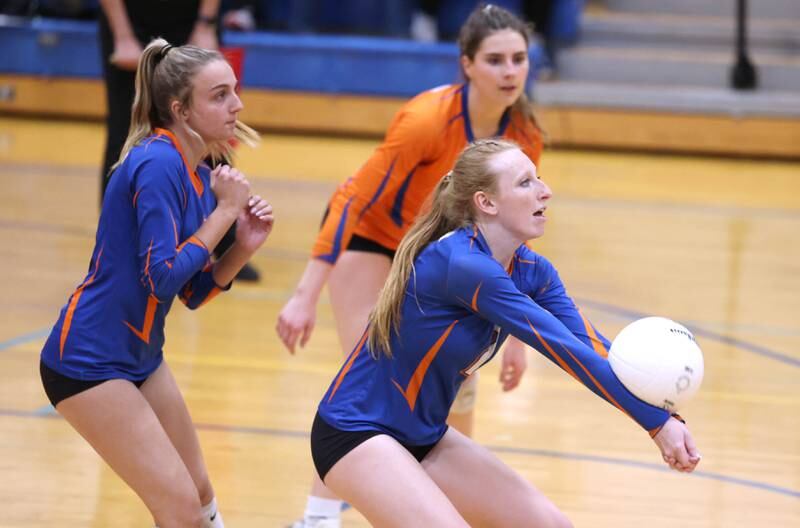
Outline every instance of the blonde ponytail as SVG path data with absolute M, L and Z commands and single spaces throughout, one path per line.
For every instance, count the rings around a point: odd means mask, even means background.
M 392 331 L 397 332 L 400 324 L 402 307 L 409 281 L 415 273 L 414 260 L 428 244 L 449 232 L 474 222 L 475 217 L 473 197 L 479 191 L 496 193 L 496 176 L 489 171 L 489 161 L 495 154 L 520 147 L 511 141 L 495 139 L 484 139 L 467 146 L 460 155 L 453 169 L 440 180 L 422 211 L 402 240 L 397 250 L 388 278 L 381 291 L 375 307 L 371 312 L 368 342 L 373 355 L 377 358 L 381 353 L 390 358 L 392 354 L 390 343 Z

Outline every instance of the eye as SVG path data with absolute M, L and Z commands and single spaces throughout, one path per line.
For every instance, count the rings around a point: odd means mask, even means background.
M 221 101 L 225 99 L 226 93 L 225 91 L 221 91 L 216 94 L 215 98 L 217 101 Z
M 501 59 L 499 57 L 495 56 L 490 56 L 492 57 L 487 58 L 487 62 L 491 65 L 497 65 L 501 63 Z
M 527 62 L 527 56 L 525 55 L 516 55 L 513 60 L 515 64 L 522 64 L 526 62 Z
M 528 187 L 530 186 L 532 181 L 531 179 L 526 177 L 520 182 L 520 186 L 524 187 Z

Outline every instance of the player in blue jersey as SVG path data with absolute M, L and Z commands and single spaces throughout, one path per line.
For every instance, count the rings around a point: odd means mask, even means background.
M 537 176 L 534 164 L 515 144 L 502 140 L 481 140 L 466 148 L 451 171 L 436 187 L 429 212 L 420 217 L 401 241 L 389 278 L 370 317 L 370 326 L 344 364 L 319 405 L 311 436 L 312 455 L 319 475 L 331 490 L 362 512 L 371 524 L 382 527 L 425 526 L 448 527 L 485 526 L 570 526 L 569 520 L 540 492 L 484 448 L 446 424 L 447 413 L 462 381 L 492 358 L 509 334 L 525 341 L 588 388 L 632 418 L 652 436 L 666 462 L 677 471 L 692 471 L 700 459 L 689 431 L 679 418 L 636 398 L 620 384 L 604 356 L 609 344 L 574 305 L 551 263 L 525 246 L 523 242 L 543 235 L 550 190 Z
M 163 354 L 165 318 L 176 296 L 192 310 L 229 287 L 235 275 L 268 237 L 273 224 L 272 207 L 258 196 L 250 196 L 249 182 L 235 169 L 222 165 L 211 171 L 201 160 L 228 154 L 230 138 L 253 142 L 257 134 L 236 120 L 242 105 L 234 90 L 237 82 L 232 70 L 219 53 L 191 46 L 173 47 L 160 38 L 145 48 L 138 66 L 130 132 L 104 198 L 88 274 L 63 309 L 42 351 L 40 366 L 44 389 L 55 408 L 92 446 L 114 471 L 142 498 L 159 527 L 223 527 L 191 417 Z M 235 221 L 238 225 L 235 244 L 217 262 L 210 261 L 210 253 Z

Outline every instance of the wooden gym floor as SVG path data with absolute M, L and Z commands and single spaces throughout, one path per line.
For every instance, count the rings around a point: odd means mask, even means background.
M 609 338 L 633 319 L 651 313 L 677 319 L 694 330 L 706 357 L 705 385 L 684 413 L 705 458 L 693 476 L 667 472 L 651 439 L 632 422 L 533 352 L 522 386 L 508 395 L 499 390 L 497 361 L 484 368 L 480 382 L 476 438 L 550 496 L 579 527 L 800 527 L 800 167 L 798 163 L 546 150 L 540 172 L 554 190 L 547 233 L 536 245 L 559 269 L 571 294 Z M 281 348 L 273 330 L 277 314 L 300 275 L 326 201 L 336 183 L 350 175 L 368 156 L 376 141 L 267 135 L 257 150 L 241 149 L 240 165 L 257 190 L 273 202 L 278 217 L 274 234 L 254 260 L 263 278 L 258 285 L 238 285 L 200 311 L 191 312 L 176 304 L 168 320 L 166 354 L 194 417 L 223 514 L 229 527 L 281 527 L 302 513 L 311 471 L 307 434 L 316 404 L 341 362 L 329 306 L 322 302 L 315 334 L 307 348 L 294 357 Z M 96 226 L 98 173 L 104 130 L 97 124 L 0 118 L 0 378 L 0 527 L 144 527 L 153 524 L 141 502 L 48 405 L 38 378 L 38 352 L 61 306 L 86 272 Z M 368 526 L 352 509 L 344 514 L 345 527 Z

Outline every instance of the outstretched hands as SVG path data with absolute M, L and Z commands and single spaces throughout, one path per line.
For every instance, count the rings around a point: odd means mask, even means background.
M 670 417 L 653 439 L 661 451 L 664 462 L 668 464 L 674 470 L 688 473 L 693 471 L 702 458 L 686 425 L 674 417 Z

